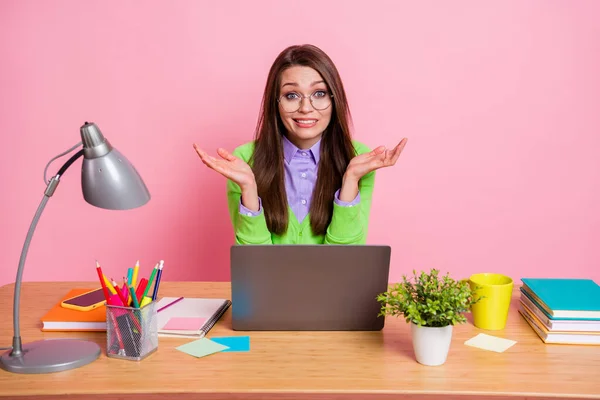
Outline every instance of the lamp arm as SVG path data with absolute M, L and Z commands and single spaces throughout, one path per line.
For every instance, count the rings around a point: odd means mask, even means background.
M 49 199 L 54 193 L 61 177 L 70 166 L 80 157 L 84 154 L 83 148 L 75 154 L 61 167 L 56 175 L 49 181 L 45 191 L 44 196 L 38 207 L 28 231 L 21 254 L 18 267 L 15 284 L 13 306 L 13 318 L 14 332 L 11 356 L 17 357 L 23 355 L 21 336 L 20 337 L 19 314 L 20 296 L 23 270 L 27 254 L 35 229 L 43 211 Z

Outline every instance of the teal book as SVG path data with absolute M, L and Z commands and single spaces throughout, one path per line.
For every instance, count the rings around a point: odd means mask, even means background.
M 522 289 L 552 318 L 600 319 L 600 286 L 590 279 L 530 278 L 522 278 L 523 285 Z
M 530 308 L 541 321 L 548 321 L 547 324 L 548 328 L 552 325 L 556 325 L 573 323 L 577 323 L 581 324 L 585 323 L 589 324 L 593 324 L 598 327 L 593 330 L 596 332 L 600 332 L 600 318 L 584 318 L 562 317 L 558 317 L 551 315 L 549 311 L 546 310 L 547 306 L 540 304 L 540 301 L 534 299 L 534 295 L 524 286 L 520 288 L 521 295 L 521 299 L 520 301 Z

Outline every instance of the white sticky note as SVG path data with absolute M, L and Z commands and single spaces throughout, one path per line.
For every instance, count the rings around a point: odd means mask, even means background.
M 503 352 L 518 342 L 511 340 L 488 335 L 483 333 L 481 333 L 476 336 L 464 342 L 464 344 L 470 346 L 499 353 Z

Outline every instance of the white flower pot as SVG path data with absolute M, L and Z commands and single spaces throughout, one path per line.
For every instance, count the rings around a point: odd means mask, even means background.
M 419 326 L 411 322 L 411 328 L 413 347 L 417 362 L 424 365 L 431 366 L 437 366 L 445 363 L 449 350 L 452 337 L 452 330 L 453 326 L 449 325 L 445 327 L 437 327 Z

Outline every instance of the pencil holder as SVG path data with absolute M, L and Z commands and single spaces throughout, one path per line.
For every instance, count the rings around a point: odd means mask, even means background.
M 157 350 L 158 346 L 157 311 L 156 302 L 154 301 L 141 308 L 136 308 L 110 305 L 106 305 L 107 339 L 107 356 L 117 358 L 129 360 L 140 361 Z

